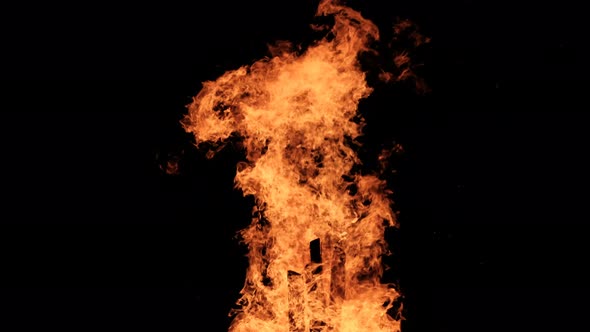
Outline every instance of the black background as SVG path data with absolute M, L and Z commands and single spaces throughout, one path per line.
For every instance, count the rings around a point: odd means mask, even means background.
M 208 161 L 178 124 L 200 83 L 267 55 L 265 45 L 278 39 L 307 42 L 317 1 L 258 1 L 233 3 L 225 1 L 177 6 L 162 3 L 127 6 L 86 3 L 82 6 L 51 4 L 3 8 L 0 119 L 2 214 L 0 222 L 0 328 L 4 331 L 60 330 L 65 331 L 226 331 L 229 320 L 226 315 L 241 289 L 246 263 L 234 233 L 249 222 L 250 201 L 233 188 L 233 176 L 240 153 L 233 145 Z M 418 95 L 403 85 L 381 86 L 360 107 L 367 120 L 367 152 L 396 141 L 405 148 L 391 160 L 397 172 L 390 179 L 402 228 L 388 233 L 395 255 L 387 261 L 395 267 L 386 277 L 399 283 L 405 296 L 406 331 L 570 331 L 584 326 L 590 292 L 586 267 L 589 252 L 587 219 L 588 161 L 588 48 L 581 9 L 570 1 L 535 3 L 456 1 L 385 2 L 375 0 L 350 2 L 387 32 L 397 17 L 412 19 L 433 42 L 422 51 L 422 74 L 432 92 Z M 161 167 L 178 159 L 179 175 L 167 175 Z

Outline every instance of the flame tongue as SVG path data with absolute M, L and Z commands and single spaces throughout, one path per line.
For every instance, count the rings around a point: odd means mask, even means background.
M 354 151 L 347 143 L 361 135 L 361 124 L 353 122 L 359 101 L 371 93 L 357 61 L 358 53 L 368 50 L 367 43 L 378 38 L 378 31 L 375 25 L 350 8 L 335 4 L 331 1 L 322 1 L 318 10 L 318 15 L 334 15 L 333 38 L 320 41 L 300 56 L 283 50 L 281 54 L 226 73 L 213 82 L 206 82 L 190 106 L 184 128 L 194 134 L 198 144 L 205 142 L 222 143 L 235 133 L 242 136 L 248 160 L 239 165 L 235 182 L 245 195 L 254 195 L 257 203 L 252 224 L 241 233 L 249 249 L 249 268 L 239 302 L 242 306 L 229 329 L 234 332 L 327 331 L 399 331 L 399 322 L 385 313 L 397 295 L 395 290 L 379 282 L 382 270 L 380 257 L 387 249 L 383 235 L 386 220 L 392 226 L 394 219 L 384 182 L 375 176 L 353 174 L 353 168 L 359 161 Z

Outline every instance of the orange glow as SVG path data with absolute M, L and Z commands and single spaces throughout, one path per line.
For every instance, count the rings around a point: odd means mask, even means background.
M 330 37 L 319 41 L 299 55 L 289 50 L 289 45 L 279 45 L 273 51 L 274 56 L 225 73 L 215 81 L 205 83 L 191 105 L 184 121 L 185 129 L 193 134 L 198 145 L 208 142 L 220 147 L 234 135 L 242 137 L 247 159 L 238 165 L 235 186 L 256 199 L 252 222 L 241 234 L 248 249 L 249 267 L 239 303 L 241 307 L 235 314 L 230 331 L 235 332 L 327 331 L 350 332 L 391 332 L 400 330 L 400 321 L 386 314 L 399 294 L 392 286 L 380 283 L 382 269 L 381 257 L 389 250 L 384 238 L 384 229 L 396 223 L 386 183 L 375 175 L 362 175 L 352 169 L 361 163 L 350 144 L 361 135 L 363 121 L 358 121 L 357 108 L 360 100 L 369 96 L 371 92 L 357 59 L 360 52 L 369 51 L 368 44 L 380 38 L 377 27 L 354 10 L 329 0 L 323 0 L 319 6 L 317 15 L 332 15 L 335 20 Z

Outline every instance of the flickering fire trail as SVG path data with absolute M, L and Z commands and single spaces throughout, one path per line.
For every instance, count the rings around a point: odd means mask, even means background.
M 256 204 L 251 225 L 240 232 L 244 242 L 248 247 L 249 268 L 230 332 L 328 331 L 349 332 L 388 332 L 400 330 L 400 320 L 387 314 L 399 296 L 395 288 L 380 281 L 383 270 L 381 258 L 389 250 L 384 238 L 384 228 L 396 225 L 387 183 L 376 175 L 362 174 L 356 170 L 361 162 L 354 150 L 357 138 L 362 134 L 363 120 L 357 112 L 359 101 L 372 93 L 358 61 L 358 54 L 369 50 L 369 44 L 379 38 L 378 28 L 358 12 L 331 0 L 320 2 L 317 15 L 333 16 L 334 24 L 328 36 L 299 53 L 293 52 L 283 45 L 275 50 L 273 56 L 225 73 L 215 81 L 206 82 L 192 103 L 183 124 L 186 130 L 194 135 L 197 144 L 219 147 L 229 140 L 239 136 L 246 153 L 246 160 L 238 164 L 235 185 L 246 195 L 254 195 Z M 214 157 L 215 148 L 207 156 Z

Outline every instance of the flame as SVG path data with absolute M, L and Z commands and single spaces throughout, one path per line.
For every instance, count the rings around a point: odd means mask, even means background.
M 246 280 L 230 330 L 236 332 L 324 331 L 354 332 L 363 331 L 400 331 L 400 320 L 386 314 L 400 294 L 393 287 L 380 282 L 382 271 L 381 257 L 388 252 L 383 230 L 396 224 L 386 183 L 375 175 L 363 175 L 353 169 L 361 163 L 352 146 L 362 133 L 363 121 L 357 113 L 358 102 L 372 93 L 357 59 L 360 53 L 370 50 L 368 45 L 379 38 L 378 28 L 358 12 L 331 0 L 323 0 L 319 5 L 317 15 L 332 15 L 335 21 L 329 35 L 298 54 L 284 44 L 275 47 L 273 56 L 225 73 L 215 81 L 203 83 L 203 88 L 195 98 L 183 123 L 186 130 L 194 135 L 197 145 L 205 143 L 221 146 L 235 135 L 242 137 L 247 159 L 238 165 L 235 186 L 256 199 L 252 223 L 240 233 L 249 250 Z

